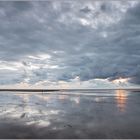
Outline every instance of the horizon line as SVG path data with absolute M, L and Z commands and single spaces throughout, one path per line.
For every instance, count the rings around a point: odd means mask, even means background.
M 12 88 L 14 89 L 8 88 L 10 89 L 0 88 L 0 92 L 3 91 L 13 91 L 17 92 L 15 91 L 19 92 L 17 91 L 28 92 L 50 92 L 61 91 L 65 91 L 80 90 L 140 90 L 140 88 L 83 88 L 79 89 L 81 88 L 77 89 L 72 89 L 74 88 L 70 89 L 58 89 L 60 88 L 56 89 L 16 89 Z

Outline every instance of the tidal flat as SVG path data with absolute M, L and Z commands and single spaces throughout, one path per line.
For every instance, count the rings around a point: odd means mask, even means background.
M 110 139 L 117 138 L 115 139 L 122 138 L 126 139 L 128 138 L 132 139 L 136 138 L 140 138 L 140 90 L 122 90 L 81 90 L 45 92 L 20 92 L 0 91 L 0 138 L 6 139 L 19 138 L 33 138 L 33 139 L 37 138 L 41 139 L 43 138 L 47 139 L 56 138 L 60 139 L 63 138 L 82 138 L 93 138 L 101 138 L 105 139 L 106 138 Z

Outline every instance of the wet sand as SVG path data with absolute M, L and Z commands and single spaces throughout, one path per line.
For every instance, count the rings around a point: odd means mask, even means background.
M 58 91 L 51 93 L 36 93 L 32 92 L 28 93 L 16 92 L 5 92 L 7 91 L 0 92 L 0 138 L 76 138 L 112 138 L 140 138 L 140 91 L 124 90 L 99 90 L 95 91 L 80 91 L 62 92 Z

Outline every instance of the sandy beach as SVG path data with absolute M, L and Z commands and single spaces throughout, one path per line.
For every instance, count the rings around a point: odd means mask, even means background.
M 90 91 L 83 91 L 61 92 L 59 91 L 47 93 L 42 93 L 40 92 L 36 93 L 32 92 L 28 93 L 16 92 L 5 92 L 7 91 L 0 92 L 0 138 L 132 138 L 140 138 L 140 132 L 139 134 L 140 126 L 140 108 L 140 92 L 138 91 L 120 90 Z

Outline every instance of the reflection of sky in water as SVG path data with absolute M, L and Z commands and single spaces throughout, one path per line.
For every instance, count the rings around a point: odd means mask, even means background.
M 85 95 L 89 95 L 84 97 L 83 93 L 79 94 L 79 93 L 72 95 L 68 93 L 66 94 L 64 93 L 60 94 L 51 94 L 33 93 L 25 94 L 19 93 L 21 94 L 15 93 L 2 93 L 0 94 L 1 98 L 0 97 L 1 110 L 1 114 L 2 112 L 5 114 L 9 114 L 12 116 L 19 116 L 19 114 L 22 115 L 22 113 L 26 113 L 27 114 L 23 116 L 31 116 L 39 114 L 44 114 L 42 115 L 49 114 L 54 114 L 51 112 L 55 112 L 55 110 L 59 110 L 59 106 L 61 108 L 65 107 L 62 105 L 66 105 L 66 107 L 72 105 L 73 103 L 80 106 L 80 100 L 84 100 L 85 104 L 87 102 L 101 103 L 104 102 L 108 100 L 108 98 L 112 98 L 112 95 L 115 96 L 115 100 L 116 98 L 118 108 L 122 111 L 124 110 L 127 96 L 126 92 L 123 90 L 116 90 L 115 93 L 115 95 L 112 91 L 110 94 L 105 92 L 106 93 L 99 92 L 99 93 L 87 94 L 87 92 L 86 91 Z M 54 111 L 49 109 L 54 109 Z M 5 112 L 4 110 L 5 108 Z
M 125 110 L 127 99 L 128 98 L 127 95 L 128 97 L 127 91 L 123 90 L 116 90 L 115 93 L 116 91 L 116 96 L 115 96 L 117 104 L 118 107 L 121 112 L 124 112 Z
M 28 126 L 33 125 L 33 124 L 40 127 L 47 127 L 51 130 L 66 130 L 72 127 L 76 129 L 74 132 L 75 133 L 88 133 L 88 130 L 92 130 L 97 129 L 102 129 L 99 127 L 104 127 L 109 124 L 110 130 L 114 125 L 119 128 L 118 124 L 122 126 L 128 119 L 128 122 L 134 121 L 133 118 L 136 120 L 140 117 L 140 112 L 136 106 L 140 103 L 139 97 L 140 99 L 139 93 L 134 93 L 129 91 L 123 90 L 118 90 L 114 91 L 109 91 L 104 93 L 100 92 L 94 92 L 89 94 L 85 93 L 79 94 L 79 91 L 75 94 L 68 93 L 64 92 L 59 92 L 54 94 L 30 93 L 23 94 L 21 93 L 12 93 L 8 92 L 0 93 L 0 115 L 1 119 L 10 117 L 11 118 L 18 120 L 22 122 Z M 84 124 L 84 128 L 83 125 L 81 125 Z

